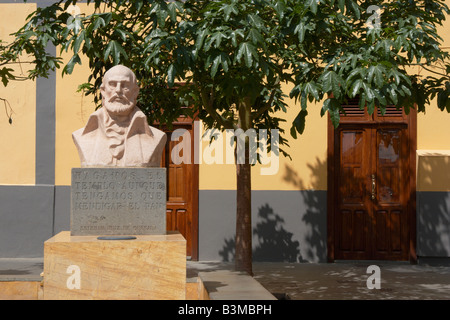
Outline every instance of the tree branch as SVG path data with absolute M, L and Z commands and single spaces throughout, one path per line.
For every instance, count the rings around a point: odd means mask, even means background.
M 257 119 L 272 107 L 272 105 L 275 93 L 276 93 L 276 89 L 275 88 L 272 92 L 268 102 L 260 109 L 255 113 L 254 118 L 255 119 Z
M 412 65 L 421 67 L 425 70 L 435 74 L 438 75 L 445 77 L 449 77 L 449 75 L 448 74 L 444 74 L 430 69 L 421 64 L 412 64 Z
M 237 127 L 232 120 L 227 119 L 220 115 L 213 107 L 213 101 L 208 96 L 208 94 L 204 88 L 202 88 L 197 82 L 197 84 L 200 89 L 201 97 L 203 104 L 203 105 L 208 113 L 217 121 L 217 123 L 226 129 L 237 129 Z
M 272 107 L 272 105 L 276 91 L 276 89 L 273 89 L 271 93 L 271 95 L 267 103 L 259 110 L 258 110 L 254 116 L 254 119 L 257 119 Z M 280 78 L 278 74 L 277 77 L 275 81 L 274 86 L 277 86 L 280 82 Z
M 251 104 L 251 99 L 248 97 L 244 97 L 243 101 L 239 103 L 238 109 L 239 117 L 239 128 L 243 129 L 245 131 L 251 128 L 252 126 Z
M 9 123 L 12 124 L 12 115 L 14 112 L 10 105 L 8 100 L 3 98 L 0 98 L 4 103 L 5 108 L 5 112 L 9 120 Z M 9 115 L 8 113 L 8 106 L 10 110 L 10 111 Z

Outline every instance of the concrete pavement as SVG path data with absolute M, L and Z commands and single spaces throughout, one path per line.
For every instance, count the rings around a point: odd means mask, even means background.
M 424 261 L 416 265 L 400 262 L 374 261 L 351 261 L 332 263 L 261 263 L 255 262 L 253 266 L 254 278 L 262 284 L 265 288 L 279 299 L 300 300 L 450 300 L 450 265 L 447 260 L 440 263 L 435 261 L 428 262 Z M 211 270 L 233 268 L 232 264 L 213 262 L 188 262 L 188 270 L 192 276 L 199 270 L 206 271 Z M 380 288 L 369 289 L 368 287 L 374 287 L 374 272 L 367 269 L 371 264 L 379 267 Z

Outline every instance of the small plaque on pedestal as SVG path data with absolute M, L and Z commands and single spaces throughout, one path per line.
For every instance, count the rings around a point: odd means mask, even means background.
M 166 168 L 101 168 L 72 168 L 71 200 L 71 235 L 75 236 L 88 235 L 143 235 L 166 234 Z

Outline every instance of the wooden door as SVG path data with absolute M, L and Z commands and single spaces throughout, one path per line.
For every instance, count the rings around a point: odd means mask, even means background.
M 337 259 L 364 259 L 370 254 L 370 236 L 369 232 L 370 224 L 371 208 L 368 191 L 369 185 L 367 177 L 370 176 L 370 152 L 371 134 L 370 130 L 364 129 L 355 129 L 349 128 L 339 130 L 339 146 L 338 189 L 337 209 L 335 214 L 336 220 L 336 227 Z
M 408 153 L 409 145 L 407 130 L 401 127 L 388 126 L 383 128 L 374 129 L 373 134 L 372 141 L 375 145 L 375 152 L 373 153 L 372 164 L 373 175 L 371 182 L 373 192 L 371 196 L 372 201 L 373 219 L 373 258 L 387 260 L 408 260 L 409 256 L 408 221 L 409 175 Z
M 187 258 L 193 260 L 198 260 L 198 165 L 194 164 L 193 159 L 194 154 L 193 145 L 194 138 L 192 125 L 187 122 L 183 123 L 175 123 L 171 131 L 165 130 L 168 138 L 162 160 L 163 164 L 167 169 L 167 201 L 166 224 L 167 231 L 178 231 L 185 237 L 187 244 Z M 190 154 L 181 154 L 184 159 L 180 164 L 171 157 L 172 151 L 175 146 L 183 152 L 190 151 Z M 182 129 L 186 133 L 176 139 L 172 139 L 172 135 L 175 129 Z
M 390 114 L 369 116 L 366 112 L 350 113 L 350 118 L 345 118 L 337 129 L 333 129 L 333 147 L 332 167 L 329 171 L 330 198 L 328 203 L 329 207 L 329 249 L 333 250 L 329 256 L 329 260 L 339 259 L 362 260 L 404 260 L 413 259 L 412 255 L 415 251 L 415 244 L 412 240 L 415 234 L 411 229 L 415 226 L 415 209 L 412 196 L 413 174 L 411 159 L 415 145 L 411 135 L 410 119 L 393 108 Z

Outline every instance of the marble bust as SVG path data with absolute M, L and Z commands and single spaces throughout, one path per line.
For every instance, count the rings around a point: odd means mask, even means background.
M 101 85 L 102 106 L 90 116 L 85 127 L 73 132 L 72 136 L 78 151 L 82 167 L 159 167 L 167 137 L 164 132 L 148 125 L 146 116 L 136 105 L 139 89 L 135 74 L 127 67 L 119 65 L 108 70 L 105 74 Z

